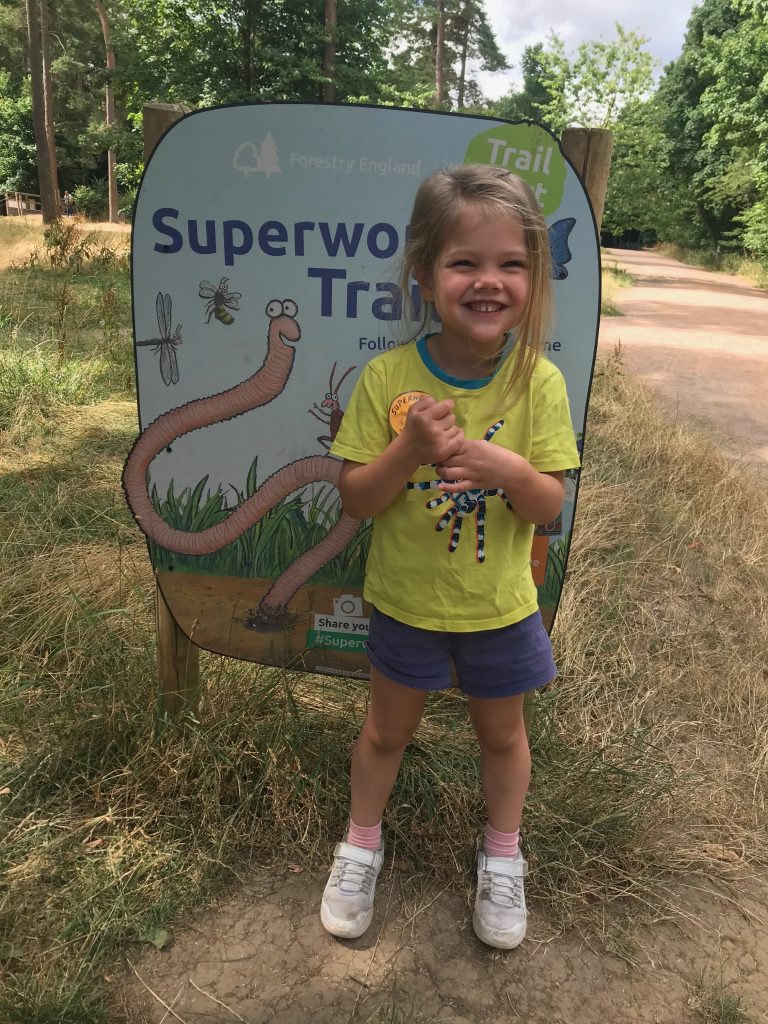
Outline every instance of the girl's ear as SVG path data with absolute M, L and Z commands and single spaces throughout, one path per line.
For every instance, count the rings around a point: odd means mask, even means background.
M 431 284 L 431 277 L 422 270 L 414 270 L 413 275 L 417 282 L 424 302 L 434 302 L 434 290 Z

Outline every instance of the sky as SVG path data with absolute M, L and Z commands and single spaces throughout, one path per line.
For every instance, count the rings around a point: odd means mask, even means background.
M 626 30 L 634 30 L 649 38 L 646 48 L 659 63 L 654 74 L 657 80 L 664 66 L 680 54 L 687 23 L 695 0 L 614 0 L 610 4 L 602 0 L 485 0 L 485 8 L 500 48 L 514 68 L 510 71 L 497 74 L 478 72 L 476 77 L 487 98 L 497 98 L 507 93 L 515 80 L 516 87 L 520 87 L 520 61 L 525 45 L 545 40 L 546 35 L 553 30 L 563 37 L 567 53 L 572 53 L 580 42 L 597 38 L 609 39 L 615 37 L 614 23 L 618 21 Z

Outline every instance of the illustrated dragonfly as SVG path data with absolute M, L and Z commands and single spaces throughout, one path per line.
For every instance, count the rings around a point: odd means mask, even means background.
M 163 382 L 167 386 L 178 383 L 179 379 L 179 372 L 176 353 L 176 349 L 182 342 L 181 333 L 181 323 L 176 326 L 175 332 L 171 333 L 172 315 L 172 301 L 170 295 L 158 292 L 156 299 L 156 309 L 160 338 L 149 339 L 136 342 L 136 347 L 151 346 L 154 353 L 160 352 L 160 371 Z

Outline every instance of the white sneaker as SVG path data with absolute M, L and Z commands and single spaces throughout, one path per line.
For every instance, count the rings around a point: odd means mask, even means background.
M 376 882 L 383 863 L 384 855 L 383 845 L 377 850 L 367 850 L 342 841 L 335 848 L 333 866 L 323 894 L 321 906 L 321 921 L 326 930 L 333 935 L 344 938 L 357 938 L 365 932 L 371 923 Z
M 477 889 L 473 919 L 474 930 L 479 938 L 486 944 L 499 949 L 512 949 L 519 945 L 525 937 L 527 914 L 524 893 L 523 879 L 527 874 L 527 863 L 520 853 L 515 857 L 492 857 L 479 850 L 477 857 Z

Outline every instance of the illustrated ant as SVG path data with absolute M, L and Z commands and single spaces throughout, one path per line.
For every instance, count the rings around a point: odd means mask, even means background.
M 344 380 L 357 366 L 352 366 L 346 370 L 335 386 L 334 377 L 338 363 L 334 362 L 329 379 L 329 390 L 320 406 L 313 402 L 313 408 L 307 411 L 330 429 L 330 434 L 318 436 L 317 439 L 323 447 L 329 450 L 339 430 L 344 414 L 340 405 L 338 392 Z

